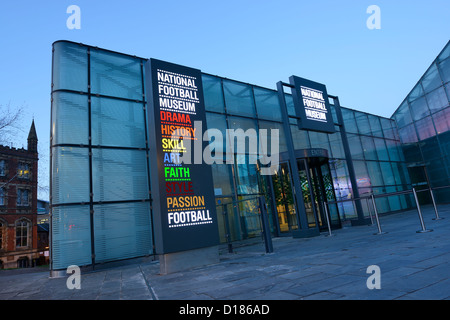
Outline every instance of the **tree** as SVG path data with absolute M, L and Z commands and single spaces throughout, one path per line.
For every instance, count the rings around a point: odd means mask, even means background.
M 22 117 L 24 112 L 24 108 L 22 106 L 14 108 L 11 107 L 9 103 L 6 105 L 0 105 L 0 144 L 3 144 L 7 142 L 11 136 L 15 136 L 16 130 L 23 131 L 21 124 Z

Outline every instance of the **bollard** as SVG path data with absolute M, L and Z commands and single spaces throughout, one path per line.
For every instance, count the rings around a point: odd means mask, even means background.
M 422 233 L 431 232 L 434 230 L 430 229 L 426 229 L 423 219 L 422 214 L 420 207 L 420 205 L 417 196 L 415 188 L 413 188 L 413 192 L 417 208 L 419 216 L 419 219 L 421 224 L 422 230 L 419 230 L 415 232 L 418 233 Z
M 434 209 L 436 217 L 431 220 L 441 220 L 445 218 L 440 217 L 438 211 L 435 200 L 434 195 L 432 189 L 433 188 L 429 188 L 430 193 Z
M 329 234 L 327 236 L 331 237 L 335 235 L 332 234 L 331 228 L 330 221 L 328 213 L 327 203 L 325 202 L 323 202 L 323 203 L 325 210 L 325 214 L 327 222 L 328 228 L 328 230 Z
M 259 200 L 259 205 L 260 209 L 262 226 L 263 230 L 264 241 L 265 243 L 266 253 L 273 253 L 273 247 L 270 229 L 269 219 L 268 217 L 266 204 L 265 200 L 263 196 L 261 196 L 257 199 Z
M 374 197 L 374 195 L 371 196 L 374 210 L 376 220 L 378 229 L 378 233 L 373 234 L 376 235 L 380 235 L 385 234 L 388 232 L 383 232 L 381 228 L 378 216 L 378 213 Z
M 374 224 L 372 214 L 372 210 L 370 208 L 369 198 L 366 198 L 366 203 L 368 210 L 371 221 L 371 225 L 373 225 Z

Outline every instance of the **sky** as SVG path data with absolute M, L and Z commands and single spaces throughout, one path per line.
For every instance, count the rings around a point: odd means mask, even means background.
M 0 106 L 23 107 L 22 130 L 17 132 L 13 146 L 25 148 L 29 127 L 34 119 L 39 140 L 41 185 L 48 186 L 50 126 L 50 108 L 52 43 L 58 40 L 69 40 L 145 58 L 154 58 L 199 69 L 207 73 L 275 89 L 278 81 L 288 82 L 290 76 L 295 75 L 326 84 L 329 94 L 340 96 L 340 105 L 386 117 L 390 117 L 450 39 L 450 0 L 411 1 L 407 0 L 279 0 L 275 1 L 259 0 L 197 0 L 181 1 L 129 0 L 125 1 L 111 0 L 3 0 L 0 4 Z M 73 13 L 66 13 L 71 4 L 80 7 L 80 29 L 69 29 L 66 23 Z M 373 15 L 366 11 L 371 4 L 380 8 L 380 29 L 368 29 L 367 22 Z M 38 197 L 48 201 L 48 193 L 42 192 Z

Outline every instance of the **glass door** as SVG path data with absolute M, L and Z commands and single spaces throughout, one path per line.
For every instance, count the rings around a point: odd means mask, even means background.
M 279 229 L 281 234 L 285 233 L 289 233 L 293 230 L 298 229 L 298 223 L 297 216 L 294 203 L 294 196 L 292 190 L 293 190 L 291 181 L 290 170 L 288 163 L 281 163 L 280 168 L 272 178 L 273 187 L 275 195 L 275 199 L 277 208 Z
M 331 172 L 328 163 L 328 159 L 324 158 L 308 158 L 298 160 L 299 172 L 308 225 L 310 228 L 317 227 L 321 230 L 325 230 L 328 228 L 326 216 L 326 211 L 323 203 L 336 200 Z M 333 228 L 340 228 L 341 226 L 337 206 L 336 204 L 328 204 L 327 208 L 331 226 Z

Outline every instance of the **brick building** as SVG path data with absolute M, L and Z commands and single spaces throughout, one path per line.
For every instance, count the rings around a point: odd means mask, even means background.
M 29 132 L 27 149 L 22 148 L 18 149 L 0 145 L 0 268 L 30 267 L 35 265 L 39 258 L 37 218 L 37 194 L 38 172 L 38 156 L 37 145 L 38 141 L 35 128 L 34 121 L 33 121 Z

